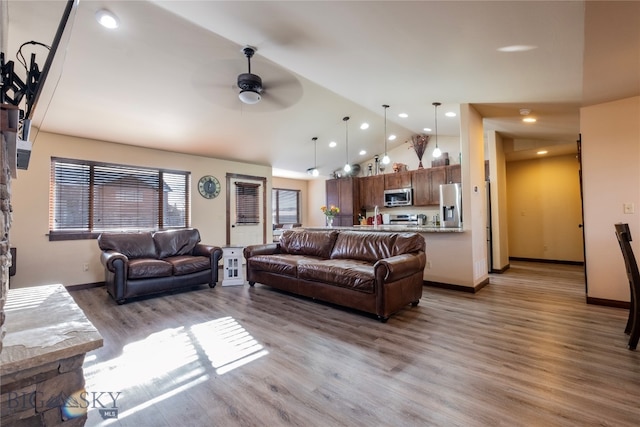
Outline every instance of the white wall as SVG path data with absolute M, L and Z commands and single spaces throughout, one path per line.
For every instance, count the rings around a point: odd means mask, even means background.
M 474 286 L 488 279 L 488 267 L 486 237 L 486 226 L 488 214 L 486 204 L 485 175 L 484 131 L 482 117 L 470 104 L 461 104 L 460 109 L 461 133 L 461 150 L 463 159 L 467 158 L 469 162 L 462 162 L 463 214 L 464 228 L 470 231 L 471 260 L 473 264 L 472 271 Z
M 99 260 L 99 252 L 96 240 L 54 241 L 48 241 L 48 209 L 50 161 L 52 156 L 191 171 L 192 175 L 191 190 L 192 198 L 191 225 L 199 229 L 203 243 L 221 246 L 226 245 L 226 173 L 233 173 L 266 177 L 268 195 L 271 189 L 271 167 L 262 166 L 142 148 L 93 140 L 40 132 L 35 141 L 28 170 L 19 170 L 17 178 L 11 182 L 12 190 L 13 221 L 10 234 L 11 245 L 17 248 L 16 276 L 11 277 L 11 287 L 23 287 L 57 283 L 73 285 L 104 281 L 104 272 Z M 211 200 L 200 197 L 196 188 L 199 177 L 211 174 L 220 180 L 222 187 L 220 196 Z M 267 214 L 271 214 L 271 197 L 267 197 Z M 271 241 L 271 228 L 267 227 L 267 241 Z M 89 265 L 89 272 L 82 271 L 85 263 Z M 262 241 L 262 236 L 256 236 L 258 240 Z
M 619 246 L 614 234 L 614 224 L 620 222 L 628 223 L 633 239 L 632 245 L 637 258 L 640 254 L 640 222 L 639 218 L 640 198 L 640 96 L 629 98 L 582 108 L 580 120 L 583 152 L 582 159 L 583 176 L 585 244 L 586 254 L 587 293 L 590 298 L 620 301 L 630 301 L 629 287 Z M 635 214 L 623 214 L 623 203 L 634 203 Z
M 308 210 L 309 214 L 307 219 L 308 221 L 307 225 L 315 227 L 324 226 L 326 223 L 326 218 L 320 208 L 326 204 L 326 186 L 325 182 L 328 177 L 318 177 L 308 182 Z
M 578 227 L 582 222 L 582 212 L 579 182 L 579 164 L 575 154 L 550 157 L 541 157 L 534 159 L 508 162 L 506 168 L 508 207 L 509 255 L 515 257 L 549 260 L 583 262 L 583 248 L 582 229 Z

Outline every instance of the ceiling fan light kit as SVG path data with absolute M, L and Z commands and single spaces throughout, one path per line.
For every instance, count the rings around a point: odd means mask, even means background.
M 251 73 L 251 58 L 257 50 L 255 47 L 249 46 L 245 46 L 242 51 L 247 59 L 248 65 L 248 72 L 240 74 L 237 79 L 237 85 L 240 90 L 239 99 L 246 104 L 257 104 L 261 99 L 261 92 L 263 91 L 262 80 L 259 76 Z
M 261 95 L 257 92 L 250 90 L 244 90 L 239 93 L 239 98 L 243 103 L 248 104 L 254 104 L 258 103 L 261 99 Z

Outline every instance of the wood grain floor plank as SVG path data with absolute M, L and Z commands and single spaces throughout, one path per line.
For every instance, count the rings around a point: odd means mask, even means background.
M 71 293 L 104 338 L 105 346 L 90 353 L 85 363 L 88 390 L 120 391 L 118 419 L 108 423 L 94 410 L 90 411 L 87 425 L 156 426 L 394 426 L 417 425 L 442 426 L 575 426 L 589 425 L 634 426 L 640 423 L 640 353 L 626 349 L 627 337 L 623 332 L 628 312 L 618 308 L 586 305 L 582 267 L 514 262 L 506 273 L 490 276 L 491 284 L 476 294 L 426 287 L 419 306 L 403 310 L 384 324 L 367 315 L 286 294 L 265 286 L 199 287 L 192 291 L 141 299 L 118 307 L 100 287 Z

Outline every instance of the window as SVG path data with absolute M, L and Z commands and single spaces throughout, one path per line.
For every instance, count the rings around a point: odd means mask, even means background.
M 249 224 L 254 225 L 260 223 L 259 204 L 259 200 L 260 184 L 249 183 L 245 182 L 235 182 L 236 188 L 236 224 Z
M 301 223 L 300 218 L 300 190 L 279 189 L 273 188 L 272 193 L 273 223 L 278 225 L 283 224 L 297 224 Z
M 60 240 L 90 238 L 95 238 L 100 232 L 108 230 L 152 230 L 172 228 L 183 228 L 189 226 L 189 190 L 190 172 L 175 171 L 57 158 L 52 158 L 51 165 L 49 216 L 50 240 Z

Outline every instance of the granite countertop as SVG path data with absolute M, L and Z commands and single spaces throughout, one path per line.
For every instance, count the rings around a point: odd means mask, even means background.
M 316 230 L 320 230 L 332 228 L 333 229 L 344 230 L 367 231 L 392 232 L 407 232 L 430 233 L 459 233 L 464 232 L 463 228 L 446 228 L 437 226 L 429 225 L 422 226 L 418 225 L 377 225 L 379 226 L 371 225 L 355 225 L 351 226 L 318 227 L 304 227 L 305 229 Z

